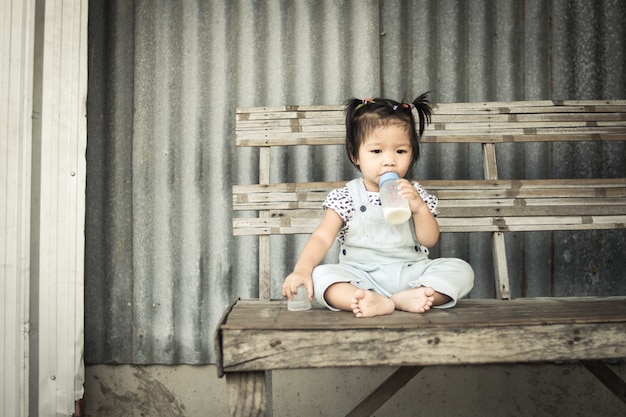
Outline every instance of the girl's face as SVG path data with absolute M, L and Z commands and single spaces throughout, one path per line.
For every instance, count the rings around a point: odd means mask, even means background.
M 375 128 L 366 136 L 360 146 L 358 153 L 358 158 L 354 163 L 358 165 L 363 177 L 367 191 L 379 192 L 379 177 L 386 172 L 395 172 L 401 177 L 405 176 L 410 166 L 412 158 L 412 149 L 408 130 L 399 125 L 390 124 L 386 126 Z

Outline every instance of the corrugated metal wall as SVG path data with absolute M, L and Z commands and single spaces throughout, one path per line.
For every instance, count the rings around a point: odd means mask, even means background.
M 253 153 L 234 149 L 234 107 L 291 104 L 337 104 L 349 97 L 384 96 L 410 98 L 429 89 L 435 102 L 555 99 L 626 99 L 626 3 L 620 0 L 584 1 L 489 1 L 485 0 L 359 1 L 164 1 L 90 0 L 90 16 L 86 278 L 86 361 L 94 363 L 213 363 L 212 333 L 223 310 L 234 298 L 257 296 L 255 239 L 230 237 L 230 187 L 233 182 L 254 182 L 257 168 Z M 508 239 L 513 295 L 626 294 L 623 231 L 513 235 Z M 591 145 L 551 146 L 540 144 L 524 148 L 508 146 L 498 150 L 502 178 L 605 175 L 626 176 L 625 144 L 607 145 L 599 152 Z M 319 152 L 305 148 L 289 152 L 287 164 L 274 164 L 271 181 L 332 180 L 351 179 L 355 174 L 340 148 Z M 417 178 L 467 178 L 481 176 L 480 151 L 470 147 L 449 145 L 426 148 L 413 176 Z M 479 278 L 472 297 L 491 297 L 493 290 L 489 237 L 478 235 L 444 236 L 435 253 L 463 257 L 473 264 Z M 273 297 L 279 297 L 279 287 L 305 241 L 304 237 L 273 239 Z

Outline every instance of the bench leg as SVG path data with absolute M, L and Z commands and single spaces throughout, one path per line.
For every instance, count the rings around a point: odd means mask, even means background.
M 348 417 L 365 417 L 371 415 L 418 373 L 425 367 L 421 366 L 404 366 L 399 368 L 378 387 L 358 404 L 351 412 L 346 415 Z
M 226 381 L 228 390 L 230 417 L 271 417 L 272 412 L 271 403 L 268 399 L 271 395 L 271 371 L 267 372 L 268 381 L 266 378 L 266 373 L 261 370 L 256 372 L 244 372 L 226 373 Z
M 582 360 L 579 362 L 595 376 L 612 392 L 623 402 L 626 403 L 626 382 L 603 362 L 599 360 Z

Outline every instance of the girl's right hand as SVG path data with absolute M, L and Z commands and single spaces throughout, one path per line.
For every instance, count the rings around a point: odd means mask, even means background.
M 307 291 L 308 300 L 312 300 L 313 294 L 313 283 L 312 278 L 310 274 L 305 274 L 295 271 L 286 277 L 284 282 L 282 286 L 282 295 L 292 301 L 293 294 L 297 293 L 297 289 L 300 285 L 304 285 Z

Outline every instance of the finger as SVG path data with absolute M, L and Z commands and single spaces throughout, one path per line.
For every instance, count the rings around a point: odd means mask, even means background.
M 282 293 L 284 297 L 288 298 L 290 301 L 292 298 L 292 292 L 290 288 L 287 284 L 284 284 L 282 289 Z

